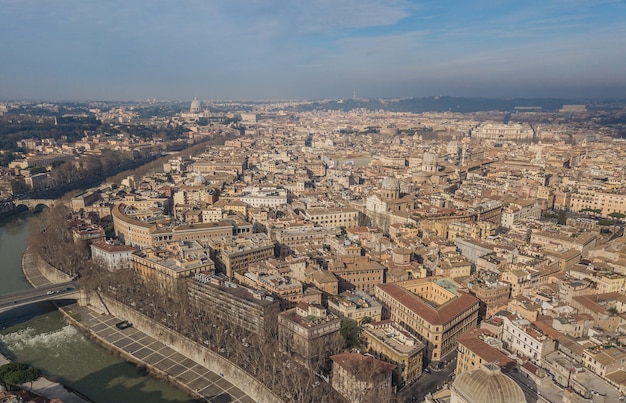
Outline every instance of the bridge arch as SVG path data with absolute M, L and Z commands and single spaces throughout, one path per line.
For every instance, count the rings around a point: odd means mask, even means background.
M 56 200 L 50 199 L 22 199 L 24 200 L 19 200 L 15 202 L 16 210 L 20 211 L 21 210 L 41 211 L 45 208 L 49 208 L 53 206 L 56 202 Z

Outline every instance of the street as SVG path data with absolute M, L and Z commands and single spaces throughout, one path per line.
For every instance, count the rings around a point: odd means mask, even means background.
M 427 370 L 431 373 L 426 373 L 426 368 L 418 379 L 410 385 L 403 388 L 398 394 L 398 401 L 406 403 L 422 402 L 427 394 L 431 392 L 435 392 L 439 388 L 448 380 L 453 373 L 456 366 L 456 351 L 454 354 L 449 356 L 448 359 L 449 363 L 440 370 L 434 369 L 429 366 Z

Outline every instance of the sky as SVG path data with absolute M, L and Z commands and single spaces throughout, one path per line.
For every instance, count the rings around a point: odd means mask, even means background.
M 510 98 L 517 97 L 626 98 L 626 0 L 462 0 L 405 1 L 399 0 L 0 0 L 0 100 L 138 100 L 152 98 L 163 100 L 288 99 L 315 99 L 360 97 L 369 98 L 397 98 L 441 95 Z

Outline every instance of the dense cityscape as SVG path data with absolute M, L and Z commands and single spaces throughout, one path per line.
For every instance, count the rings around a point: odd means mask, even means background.
M 22 266 L 28 279 L 31 267 L 46 278 L 39 300 L 55 300 L 67 321 L 101 344 L 200 401 L 249 402 L 590 402 L 623 401 L 626 394 L 626 244 L 623 227 L 626 216 L 626 106 L 622 101 L 585 102 L 554 99 L 502 100 L 441 97 L 374 100 L 353 98 L 313 101 L 247 101 L 37 102 L 0 102 L 0 212 L 3 217 L 34 213 Z M 16 368 L 12 378 L 0 369 L 0 395 L 28 401 L 26 385 L 33 380 L 15 375 L 19 370 L 38 377 L 36 368 Z M 25 295 L 0 296 L 0 312 L 29 303 Z

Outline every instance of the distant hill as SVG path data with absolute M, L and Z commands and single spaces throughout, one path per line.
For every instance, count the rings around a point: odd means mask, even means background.
M 563 104 L 576 104 L 585 102 L 573 100 L 553 98 L 524 98 L 506 99 L 451 97 L 449 96 L 442 96 L 438 97 L 410 98 L 388 103 L 388 110 L 392 111 L 415 112 L 444 112 L 446 111 L 468 113 L 469 112 L 496 111 L 513 112 L 515 107 L 540 107 L 544 111 L 556 111 L 562 108 Z
M 474 112 L 493 111 L 513 112 L 516 107 L 540 107 L 543 112 L 557 111 L 565 105 L 572 104 L 589 104 L 590 101 L 578 99 L 552 98 L 521 98 L 505 99 L 470 97 L 434 96 L 419 98 L 415 97 L 402 99 L 353 99 L 322 101 L 297 106 L 298 111 L 317 110 L 350 110 L 360 108 L 371 110 L 385 110 L 397 112 L 411 112 L 415 113 L 428 112 L 444 112 L 448 111 L 466 113 Z

